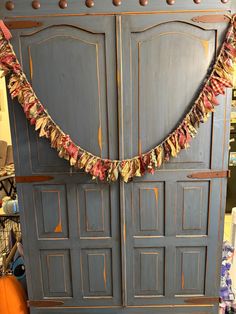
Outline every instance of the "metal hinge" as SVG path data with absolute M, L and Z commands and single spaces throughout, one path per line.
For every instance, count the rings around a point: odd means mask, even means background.
M 22 21 L 4 21 L 4 22 L 9 29 L 18 29 L 33 28 L 42 26 L 43 24 L 42 22 L 29 20 L 26 20 Z
M 204 297 L 192 297 L 191 299 L 191 297 L 184 300 L 184 302 L 190 304 L 194 304 L 199 305 L 199 304 L 203 305 L 204 304 L 210 304 L 219 303 L 219 297 L 206 297 L 202 296 Z
M 213 171 L 197 172 L 186 176 L 189 178 L 196 179 L 203 179 L 220 178 L 229 178 L 230 176 L 230 170 L 221 170 L 217 171 Z
M 52 180 L 55 178 L 51 176 L 16 176 L 15 179 L 16 183 L 25 183 L 42 182 Z
M 220 14 L 222 15 L 206 15 L 193 17 L 192 20 L 193 22 L 202 23 L 228 23 L 230 20 L 230 15 L 226 15 Z

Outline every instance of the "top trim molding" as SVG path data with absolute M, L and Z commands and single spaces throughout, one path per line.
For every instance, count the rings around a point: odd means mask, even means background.
M 34 0 L 30 1 L 20 0 L 0 0 L 0 6 L 1 18 L 20 17 L 46 16 L 69 15 L 112 14 L 112 15 L 125 13 L 127 14 L 162 13 L 195 12 L 223 12 L 230 11 L 232 3 L 232 0 L 167 0 L 160 1 L 154 0 L 77 0 L 56 0 L 52 1 L 44 0 Z

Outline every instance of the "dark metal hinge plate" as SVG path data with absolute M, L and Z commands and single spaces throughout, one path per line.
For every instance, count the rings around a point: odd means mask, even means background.
M 230 20 L 230 16 L 221 14 L 222 15 L 209 15 L 197 16 L 193 18 L 192 19 L 193 22 L 202 23 L 228 23 Z
M 26 183 L 41 182 L 48 181 L 54 179 L 54 177 L 50 176 L 17 176 L 15 177 L 16 183 Z
M 186 176 L 189 178 L 194 179 L 203 179 L 220 178 L 229 178 L 230 176 L 230 170 L 221 170 L 217 171 L 213 171 L 197 172 Z
M 38 21 L 27 20 L 24 20 L 20 21 L 4 21 L 4 22 L 9 29 L 23 29 L 39 27 L 43 25 L 43 23 Z

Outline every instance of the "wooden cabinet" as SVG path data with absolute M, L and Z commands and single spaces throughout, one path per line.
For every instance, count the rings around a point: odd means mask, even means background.
M 9 101 L 17 176 L 41 175 L 54 177 L 51 181 L 18 184 L 19 198 L 21 202 L 23 233 L 30 301 L 40 300 L 39 307 L 31 307 L 32 314 L 111 313 L 217 313 L 217 304 L 226 179 L 190 179 L 188 175 L 201 171 L 227 169 L 230 101 L 230 92 L 220 99 L 221 104 L 206 124 L 202 125 L 190 148 L 168 163 L 153 175 L 148 175 L 127 184 L 120 182 L 110 184 L 95 182 L 82 172 L 71 169 L 66 161 L 59 159 L 46 140 L 40 139 L 26 120 L 19 104 Z M 201 23 L 193 20 L 198 16 L 217 14 L 222 17 L 231 4 L 208 0 L 198 4 L 191 1 L 177 1 L 173 6 L 163 1 L 149 1 L 147 6 L 140 5 L 139 1 L 116 1 L 115 5 L 110 1 L 94 0 L 94 6 L 89 7 L 93 1 L 70 1 L 64 10 L 55 2 L 40 1 L 40 8 L 36 11 L 29 2 L 17 1 L 13 10 L 4 9 L 5 1 L 0 1 L 3 13 L 12 29 L 14 47 L 26 73 L 41 101 L 58 124 L 81 146 L 99 156 L 113 158 L 128 158 L 148 150 L 163 140 L 177 125 L 196 97 L 209 67 L 216 54 L 225 33 L 227 22 Z M 53 302 L 49 308 L 48 301 L 63 301 L 60 306 Z

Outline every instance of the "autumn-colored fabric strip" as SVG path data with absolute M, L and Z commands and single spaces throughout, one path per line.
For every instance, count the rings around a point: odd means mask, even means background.
M 117 160 L 104 159 L 85 150 L 73 142 L 69 135 L 65 134 L 51 117 L 36 95 L 24 72 L 8 39 L 9 35 L 4 26 L 0 23 L 0 65 L 0 69 L 5 77 L 7 74 L 9 78 L 8 87 L 12 98 L 16 98 L 21 105 L 27 118 L 39 133 L 39 136 L 49 139 L 53 148 L 57 149 L 59 157 L 63 158 L 69 161 L 70 165 L 83 170 L 91 175 L 93 179 L 99 178 L 102 181 L 116 181 L 119 176 L 126 182 L 135 177 L 143 176 L 146 172 L 151 173 L 160 168 L 163 163 L 168 161 L 172 157 L 176 157 L 182 149 L 188 148 L 191 140 L 196 134 L 200 124 L 206 121 L 219 103 L 217 97 L 220 94 L 225 94 L 226 88 L 232 87 L 233 71 L 233 63 L 236 58 L 236 16 L 232 16 L 226 36 L 214 65 L 209 76 L 207 77 L 203 87 L 198 97 L 178 127 L 159 144 L 149 151 L 131 159 Z

